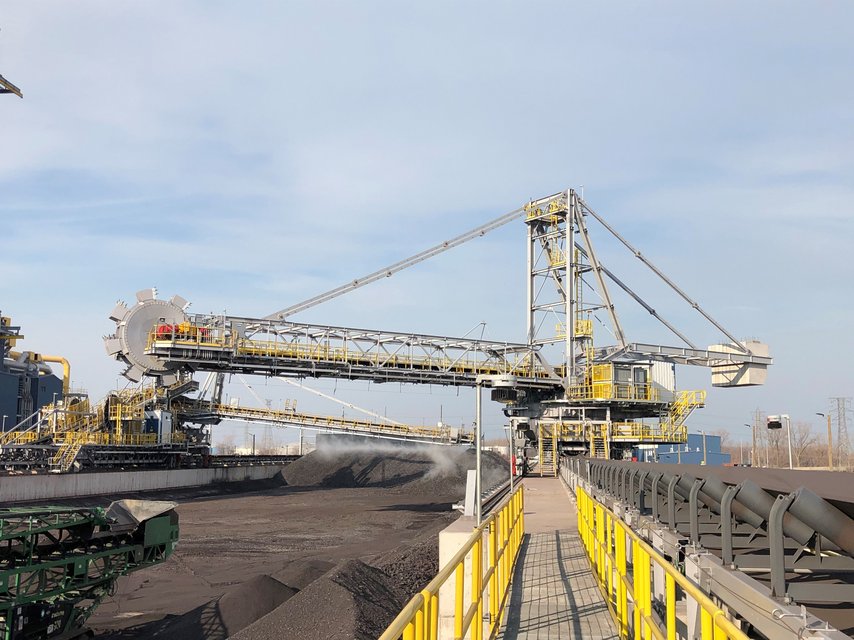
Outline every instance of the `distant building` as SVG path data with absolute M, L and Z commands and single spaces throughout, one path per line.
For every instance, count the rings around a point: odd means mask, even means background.
M 730 454 L 721 452 L 721 437 L 714 435 L 689 434 L 687 442 L 683 444 L 673 444 L 659 445 L 655 447 L 646 447 L 639 449 L 634 452 L 640 462 L 656 462 L 670 464 L 692 464 L 696 465 L 703 464 L 704 456 L 707 466 L 720 466 L 731 462 Z M 704 454 L 704 439 L 705 441 L 705 457 Z

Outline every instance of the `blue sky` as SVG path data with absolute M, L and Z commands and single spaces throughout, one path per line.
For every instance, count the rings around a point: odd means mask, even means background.
M 193 302 L 192 310 L 264 315 L 433 245 L 541 195 L 584 184 L 586 200 L 739 336 L 756 336 L 770 344 L 776 363 L 764 388 L 710 391 L 709 406 L 692 421 L 698 428 L 739 430 L 755 408 L 809 422 L 831 396 L 854 395 L 850 370 L 854 223 L 854 105 L 852 7 L 846 2 L 587 3 L 201 2 L 12 2 L 0 9 L 0 71 L 26 95 L 0 99 L 0 213 L 4 239 L 0 262 L 0 308 L 24 327 L 29 349 L 65 354 L 73 361 L 75 382 L 99 397 L 115 385 L 120 366 L 105 356 L 100 337 L 113 329 L 106 317 L 117 299 L 132 300 L 136 290 L 154 285 L 167 297 L 177 292 Z M 491 337 L 519 341 L 524 333 L 524 225 L 520 222 L 404 273 L 301 315 L 303 321 L 460 335 L 484 320 Z M 471 422 L 473 393 L 439 388 L 382 389 L 349 383 L 317 382 L 315 386 L 398 419 L 430 423 L 438 419 L 439 404 L 451 422 Z M 614 246 L 601 247 L 602 259 L 702 344 L 719 338 L 640 272 L 637 262 Z M 662 340 L 641 312 L 623 307 L 630 339 Z M 276 381 L 254 381 L 266 399 L 295 396 Z M 709 387 L 707 370 L 681 371 L 682 387 Z M 303 409 L 338 411 L 314 396 L 298 395 Z M 490 425 L 497 430 L 501 414 L 490 410 Z

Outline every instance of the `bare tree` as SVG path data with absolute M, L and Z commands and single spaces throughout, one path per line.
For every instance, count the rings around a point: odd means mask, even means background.
M 223 437 L 215 446 L 216 449 L 219 455 L 235 455 L 236 448 L 233 435 L 229 434 Z
M 725 429 L 719 429 L 710 432 L 711 435 L 715 435 L 720 437 L 720 443 L 722 451 L 730 447 L 730 439 L 731 435 L 729 431 Z
M 791 425 L 792 451 L 795 466 L 799 467 L 808 465 L 815 466 L 817 461 L 814 458 L 814 453 L 817 448 L 818 440 L 817 436 L 813 432 L 809 423 L 803 422 L 798 422 Z
M 770 449 L 770 461 L 769 465 L 773 467 L 781 467 L 781 445 L 784 439 L 784 429 L 766 429 L 768 441 L 768 445 Z

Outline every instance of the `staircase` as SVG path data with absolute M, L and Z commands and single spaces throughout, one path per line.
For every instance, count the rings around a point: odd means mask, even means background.
M 58 472 L 67 472 L 71 467 L 83 446 L 83 440 L 78 437 L 72 437 L 65 441 L 59 448 L 51 460 L 50 465 L 51 471 Z
M 668 414 L 667 431 L 674 433 L 681 428 L 694 409 L 705 406 L 706 393 L 703 389 L 698 391 L 682 391 L 678 393 L 673 403 L 671 403 Z
M 590 458 L 605 459 L 610 459 L 609 451 L 609 447 L 606 436 L 603 434 L 595 434 L 591 435 Z
M 538 430 L 539 454 L 539 465 L 540 476 L 557 476 L 558 469 L 557 456 L 558 452 L 557 439 L 557 428 L 549 425 L 540 424 Z

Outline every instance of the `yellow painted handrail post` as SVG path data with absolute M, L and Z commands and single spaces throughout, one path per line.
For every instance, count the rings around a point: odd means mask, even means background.
M 606 577 L 605 558 L 605 515 L 603 506 L 598 506 L 597 510 L 596 531 L 598 547 L 598 557 L 600 581 L 604 585 Z
M 490 602 L 489 615 L 489 632 L 491 633 L 497 623 L 498 613 L 498 578 L 499 578 L 497 562 L 498 558 L 497 550 L 498 536 L 498 528 L 496 519 L 491 522 L 489 528 L 489 568 L 492 572 L 489 581 L 489 598 Z
M 713 625 L 712 614 L 704 608 L 701 608 L 701 640 L 713 640 Z
M 628 598 L 627 587 L 625 583 L 625 578 L 627 574 L 626 549 L 626 536 L 618 526 L 617 549 L 618 557 L 617 562 L 619 578 L 618 586 L 621 636 L 627 638 L 629 629 L 628 620 Z
M 609 602 L 613 602 L 613 594 L 614 578 L 613 580 L 614 565 L 612 559 L 612 532 L 613 522 L 610 513 L 605 513 L 606 523 L 606 557 L 607 561 L 606 574 L 606 586 Z
M 454 632 L 455 638 L 461 638 L 463 634 L 463 624 L 465 569 L 465 559 L 457 567 L 455 573 L 455 609 Z
M 595 503 L 593 503 L 593 516 L 590 521 L 591 533 L 591 541 L 594 567 L 598 578 L 601 580 L 601 569 L 599 561 L 599 517 L 600 511 L 599 506 Z
M 666 608 L 666 622 L 667 640 L 676 640 L 677 635 L 676 630 L 676 586 L 674 578 L 670 575 L 666 573 L 665 578 Z
M 649 622 L 652 614 L 652 599 L 651 576 L 650 557 L 646 551 L 642 550 L 641 554 L 642 558 L 643 594 L 644 620 L 645 632 L 644 634 L 645 640 L 652 640 L 652 627 Z
M 512 509 L 507 512 L 503 512 L 501 520 L 501 535 L 503 552 L 501 557 L 502 569 L 502 574 L 501 583 L 506 591 L 509 587 L 509 583 L 512 578 L 513 565 L 516 551 L 515 536 L 511 536 L 511 527 L 516 518 L 516 512 Z M 502 593 L 502 600 L 506 594 Z
M 712 629 L 712 614 L 704 609 L 700 609 L 700 637 L 703 640 L 713 640 L 714 636 L 714 632 Z
M 414 635 L 416 640 L 424 640 L 424 616 L 423 605 L 421 606 L 423 607 L 416 612 L 414 621 L 415 631 Z
M 472 596 L 473 600 L 476 604 L 474 627 L 472 635 L 472 640 L 482 640 L 483 634 L 483 541 L 482 534 L 478 539 L 473 549 L 474 556 L 476 559 L 476 563 L 473 567 L 473 579 L 475 583 L 475 587 L 472 591 Z
M 511 555 L 511 549 L 508 545 L 507 527 L 508 519 L 508 514 L 503 511 L 499 514 L 498 523 L 499 521 L 499 541 L 501 545 L 502 553 L 499 559 L 499 584 L 503 586 L 509 582 L 508 569 L 508 560 Z M 498 623 L 500 626 L 501 622 L 499 619 Z M 502 592 L 501 600 L 504 594 Z
M 587 521 L 589 542 L 589 554 L 592 562 L 595 567 L 595 504 L 594 500 L 591 498 L 588 502 L 588 517 Z
M 639 606 L 640 599 L 639 552 L 640 546 L 637 540 L 633 539 L 632 552 L 632 572 L 633 594 L 633 624 L 634 622 L 633 636 L 635 640 L 641 640 L 641 612 Z

